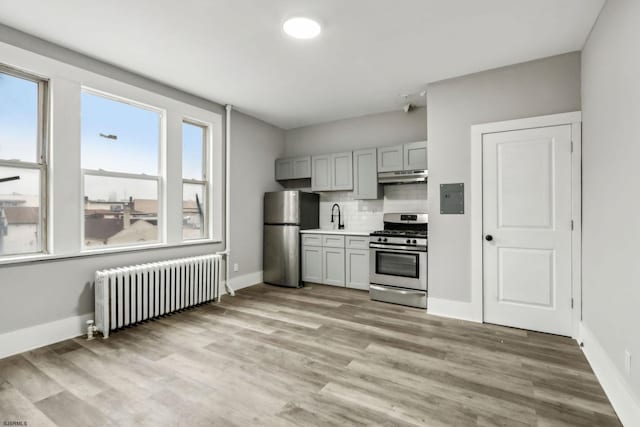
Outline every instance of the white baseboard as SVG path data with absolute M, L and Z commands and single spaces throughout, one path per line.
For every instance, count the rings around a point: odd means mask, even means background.
M 0 359 L 34 349 L 83 335 L 86 331 L 86 321 L 94 319 L 94 313 L 87 314 L 68 318 L 21 329 L 0 334 Z M 235 290 L 242 289 L 262 282 L 262 271 L 255 272 L 235 277 L 230 280 L 231 287 Z M 222 294 L 227 293 L 223 285 L 221 289 Z
M 428 297 L 427 304 L 427 314 L 443 317 L 452 318 L 475 322 L 482 323 L 482 318 L 477 318 L 477 307 L 472 303 Z
M 617 368 L 604 349 L 589 329 L 582 323 L 580 323 L 580 334 L 579 339 L 584 345 L 582 349 L 587 359 L 617 414 L 624 426 L 640 426 L 640 398 L 635 395 L 628 382 Z
M 230 284 L 231 288 L 235 291 L 257 284 L 263 282 L 263 271 L 257 271 L 250 273 L 230 278 Z M 226 290 L 224 286 L 221 286 L 221 294 L 226 294 Z
M 0 359 L 13 355 L 82 335 L 86 332 L 86 321 L 94 319 L 94 314 L 90 313 L 82 315 L 59 320 L 0 334 Z

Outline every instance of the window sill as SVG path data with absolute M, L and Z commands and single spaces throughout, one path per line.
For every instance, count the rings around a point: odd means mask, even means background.
M 67 254 L 63 255 L 49 254 L 36 254 L 12 256 L 0 258 L 0 266 L 10 266 L 22 264 L 44 262 L 77 258 L 104 256 L 122 253 L 133 252 L 141 252 L 153 250 L 187 247 L 204 245 L 221 244 L 222 240 L 210 239 L 205 239 L 201 240 L 193 240 L 182 242 L 177 244 L 155 243 L 143 245 L 127 246 L 84 250 L 76 254 Z

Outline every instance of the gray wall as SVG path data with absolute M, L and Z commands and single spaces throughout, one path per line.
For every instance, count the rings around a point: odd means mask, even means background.
M 7 266 L 0 266 L 0 334 L 10 331 L 92 312 L 94 303 L 92 284 L 94 273 L 98 269 L 215 252 L 222 249 L 223 245 L 198 245 L 176 248 L 167 248 L 115 254 L 90 256 Z M 263 189 L 275 184 L 273 177 L 273 160 L 281 154 L 284 148 L 284 136 L 281 130 L 244 114 L 233 112 L 232 117 L 232 192 L 231 213 L 232 222 L 231 238 L 234 261 L 240 263 L 241 271 L 235 275 L 253 272 L 261 269 L 261 251 L 247 242 L 247 233 L 255 237 L 255 233 L 261 230 L 262 212 L 255 209 L 255 198 L 261 198 Z M 224 108 L 218 104 L 166 86 L 7 27 L 0 25 L 0 41 L 97 73 L 224 115 Z M 246 171 L 247 166 L 253 169 L 250 178 L 245 178 L 238 171 Z M 247 197 L 248 203 L 238 198 L 243 193 Z M 254 183 L 254 188 L 246 184 L 248 179 Z
M 426 110 L 423 106 L 409 113 L 395 111 L 353 118 L 288 130 L 285 133 L 285 156 L 310 155 L 355 150 L 357 149 L 389 145 L 425 140 L 427 136 Z
M 221 248 L 213 245 L 204 245 L 180 248 L 171 248 L 104 255 L 98 255 L 54 261 L 41 262 L 0 267 L 0 334 L 11 331 L 89 313 L 94 312 L 93 278 L 96 270 L 173 258 L 199 255 L 214 252 Z
M 145 77 L 65 48 L 4 25 L 0 23 L 0 41 L 59 61 L 117 80 L 188 103 L 201 108 L 223 114 L 225 110 L 223 104 L 213 102 L 168 86 Z
M 640 39 L 640 3 L 636 0 L 619 0 L 607 2 L 584 48 L 582 59 L 583 84 L 582 88 L 583 110 L 583 322 L 596 338 L 618 370 L 635 392 L 636 401 L 640 402 L 640 335 L 637 328 L 640 323 L 640 264 L 638 260 L 638 243 L 640 239 L 640 223 L 635 216 L 640 205 L 638 194 L 640 149 L 638 134 L 638 120 L 640 116 L 640 51 L 637 44 Z M 624 369 L 624 349 L 632 351 L 631 377 L 627 376 Z M 587 347 L 592 343 L 584 342 Z
M 284 149 L 284 131 L 278 128 L 243 114 L 232 113 L 231 180 L 231 263 L 239 263 L 239 271 L 230 273 L 233 277 L 262 271 L 263 200 L 263 192 L 283 189 L 274 179 L 274 169 L 275 159 L 282 156 Z
M 430 297 L 470 302 L 470 217 L 469 212 L 470 146 L 470 126 L 475 124 L 580 110 L 580 53 L 571 53 L 558 56 L 511 66 L 430 84 L 427 89 L 427 105 L 429 117 L 428 136 L 429 182 L 429 269 L 428 276 Z M 440 183 L 465 183 L 465 201 L 466 207 L 464 215 L 440 215 L 438 194 Z

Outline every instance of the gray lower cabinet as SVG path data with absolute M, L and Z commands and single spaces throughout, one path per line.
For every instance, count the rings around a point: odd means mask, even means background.
M 345 248 L 323 247 L 322 250 L 322 284 L 345 287 Z
M 302 281 L 357 289 L 368 290 L 369 284 L 369 237 L 360 235 L 322 234 L 303 233 L 301 238 L 302 242 L 301 256 L 302 264 Z
M 346 277 L 346 287 L 365 290 L 369 290 L 369 250 L 363 249 L 347 249 L 345 257 Z
M 302 246 L 302 281 L 317 283 L 322 283 L 322 275 L 323 249 L 322 247 L 308 246 Z
M 358 150 L 353 152 L 353 185 L 354 191 L 353 195 L 354 199 L 378 199 L 380 186 L 378 183 L 377 170 L 377 149 L 371 149 Z

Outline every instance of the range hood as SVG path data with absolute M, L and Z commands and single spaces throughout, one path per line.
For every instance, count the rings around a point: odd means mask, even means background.
M 428 170 L 410 170 L 408 171 L 384 172 L 378 173 L 378 183 L 383 185 L 392 184 L 398 184 L 421 183 L 427 181 L 428 174 Z

